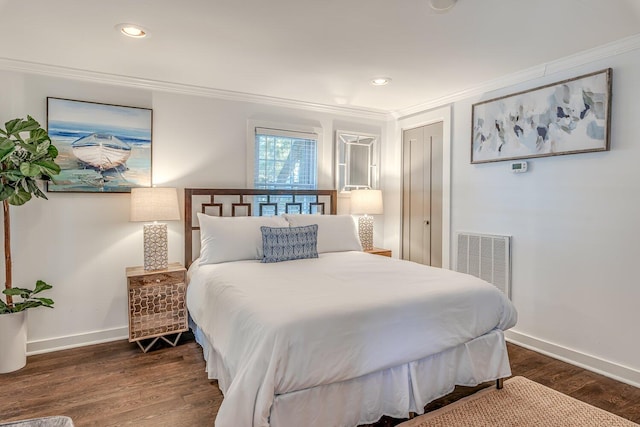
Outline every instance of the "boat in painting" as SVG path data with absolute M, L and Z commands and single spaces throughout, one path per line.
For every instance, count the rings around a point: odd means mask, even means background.
M 94 133 L 74 141 L 71 145 L 73 153 L 80 161 L 92 167 L 103 171 L 119 167 L 125 163 L 131 154 L 131 146 L 110 134 Z

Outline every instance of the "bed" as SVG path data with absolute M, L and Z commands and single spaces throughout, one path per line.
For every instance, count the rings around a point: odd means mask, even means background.
M 503 332 L 515 324 L 517 315 L 512 303 L 495 287 L 472 276 L 361 252 L 353 219 L 336 214 L 336 191 L 301 191 L 185 189 L 185 261 L 189 266 L 187 298 L 191 326 L 204 355 L 208 377 L 217 380 L 224 397 L 216 419 L 216 427 L 271 426 L 275 427 L 336 426 L 352 427 L 377 421 L 383 415 L 406 419 L 410 413 L 422 413 L 427 403 L 452 391 L 455 385 L 475 385 L 511 375 Z M 282 246 L 270 247 L 273 236 L 287 235 L 306 248 L 301 252 L 282 252 Z M 268 212 L 277 216 L 251 217 Z M 303 215 L 303 211 L 328 215 Z

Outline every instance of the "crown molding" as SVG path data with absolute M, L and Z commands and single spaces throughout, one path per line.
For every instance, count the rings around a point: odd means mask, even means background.
M 387 121 L 393 118 L 389 112 L 380 110 L 341 106 L 335 106 L 276 97 L 224 90 L 201 86 L 176 83 L 86 70 L 19 60 L 7 58 L 0 58 L 0 69 L 49 76 L 106 84 L 160 91 L 186 95 L 198 96 L 235 101 L 246 102 L 335 114 L 367 119 Z
M 0 69 L 107 84 L 197 96 L 299 109 L 374 120 L 391 121 L 406 117 L 489 92 L 522 83 L 593 62 L 640 49 L 640 34 L 625 38 L 562 58 L 532 67 L 447 95 L 429 100 L 423 103 L 405 108 L 391 111 L 341 106 L 333 106 L 322 104 L 212 88 L 208 87 L 175 83 L 85 70 L 5 58 L 0 58 Z
M 410 107 L 389 112 L 396 120 L 459 101 L 513 85 L 522 83 L 593 62 L 640 49 L 640 34 L 625 38 L 587 50 L 553 61 L 542 64 L 499 78 L 488 81 L 476 86 L 469 88 Z

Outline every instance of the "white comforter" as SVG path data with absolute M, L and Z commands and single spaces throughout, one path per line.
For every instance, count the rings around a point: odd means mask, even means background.
M 216 427 L 268 426 L 270 410 L 275 395 L 353 378 L 426 357 L 478 337 L 496 328 L 504 330 L 514 326 L 517 316 L 513 305 L 494 286 L 474 277 L 446 270 L 359 252 L 323 253 L 319 258 L 266 264 L 255 261 L 243 261 L 195 267 L 191 270 L 187 298 L 188 310 L 224 363 L 229 383 L 223 385 L 224 399 L 216 419 Z

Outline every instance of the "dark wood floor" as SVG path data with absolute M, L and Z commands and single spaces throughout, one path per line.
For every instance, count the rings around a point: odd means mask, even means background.
M 39 355 L 29 357 L 27 367 L 15 373 L 0 375 L 0 422 L 51 415 L 66 415 L 72 417 L 77 427 L 92 426 L 170 426 L 174 427 L 213 426 L 215 415 L 223 399 L 215 381 L 207 380 L 200 348 L 188 336 L 177 348 L 158 348 L 144 355 L 135 344 L 122 341 Z M 523 376 L 640 424 L 640 389 L 610 379 L 522 348 L 508 344 L 513 374 Z M 454 393 L 431 404 L 428 409 L 434 409 L 476 391 L 480 386 L 475 388 L 457 388 Z M 373 426 L 379 427 L 394 426 L 403 420 L 384 418 Z

